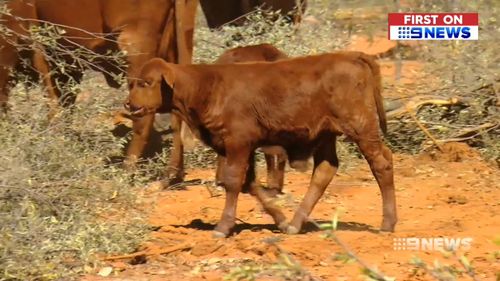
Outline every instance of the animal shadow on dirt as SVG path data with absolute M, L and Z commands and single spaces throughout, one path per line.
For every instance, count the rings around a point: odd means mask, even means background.
M 268 230 L 272 232 L 279 233 L 280 231 L 275 224 L 252 224 L 243 222 L 235 225 L 234 229 L 233 234 L 237 234 L 245 230 L 249 230 L 255 232 L 264 230 Z M 371 226 L 366 224 L 354 222 L 338 222 L 337 226 L 337 230 L 348 231 L 365 231 L 373 233 L 378 233 L 379 231 Z M 207 223 L 199 219 L 193 219 L 189 224 L 181 225 L 171 225 L 174 227 L 179 228 L 183 228 L 194 229 L 204 231 L 213 231 L 216 225 L 211 223 Z M 314 224 L 308 221 L 303 227 L 301 233 L 317 232 L 321 230 Z M 323 220 L 316 220 L 316 224 L 331 223 L 331 221 Z

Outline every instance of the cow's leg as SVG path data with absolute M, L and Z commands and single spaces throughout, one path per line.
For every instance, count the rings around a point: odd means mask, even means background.
M 141 67 L 143 63 L 154 57 L 157 46 L 157 39 L 154 32 L 150 32 L 150 29 L 144 27 L 140 32 L 138 26 L 134 25 L 129 25 L 124 27 L 117 40 L 119 49 L 127 53 L 127 58 L 128 64 L 127 71 L 128 87 L 131 88 L 135 79 L 137 79 Z M 133 137 L 126 155 L 125 167 L 133 168 L 138 159 L 143 153 L 145 146 L 148 142 L 151 131 L 153 127 L 154 116 L 149 116 L 147 117 L 143 117 L 137 124 L 137 131 L 135 128 L 136 121 L 134 121 L 134 130 Z M 175 130 L 174 133 L 174 152 L 178 153 L 175 144 Z M 172 117 L 172 124 L 174 121 Z
M 323 140 L 314 153 L 314 167 L 310 185 L 299 207 L 296 211 L 292 220 L 286 231 L 290 234 L 296 234 L 300 231 L 302 226 L 307 220 L 314 207 L 326 189 L 326 188 L 336 173 L 339 164 L 336 152 L 335 137 L 330 137 Z
M 367 141 L 358 141 L 358 145 L 362 153 L 368 162 L 372 172 L 376 179 L 381 192 L 383 204 L 383 220 L 381 226 L 381 231 L 394 231 L 397 220 L 396 204 L 395 199 L 395 192 L 393 172 L 392 152 L 380 140 L 374 141 L 365 140 Z
M 7 112 L 7 107 L 9 88 L 9 84 L 11 72 L 14 68 L 18 61 L 18 57 L 15 49 L 13 46 L 9 45 L 0 37 L 0 45 L 4 48 L 0 48 L 0 114 Z
M 226 144 L 226 165 L 224 165 L 224 180 L 223 180 L 226 191 L 226 195 L 225 204 L 221 219 L 214 230 L 214 237 L 226 237 L 234 227 L 235 223 L 238 196 L 242 189 L 243 185 L 245 184 L 247 171 L 249 162 L 248 160 L 251 155 L 251 149 L 248 147 L 243 147 L 235 145 L 233 146 Z
M 61 95 L 55 83 L 51 74 L 50 66 L 45 57 L 43 52 L 39 49 L 35 49 L 33 55 L 33 65 L 41 77 L 49 98 L 49 111 L 48 118 L 51 119 L 56 115 L 59 110 L 59 106 L 58 102 Z
M 271 196 L 273 192 L 275 195 L 282 192 L 284 181 L 284 171 L 286 163 L 286 156 L 282 153 L 270 154 L 265 153 L 265 157 L 267 168 L 267 183 L 269 190 Z
M 181 132 L 182 120 L 176 114 L 171 114 L 170 122 L 173 133 L 173 146 L 170 157 L 169 163 L 165 173 L 166 179 L 165 185 L 167 186 L 175 184 L 183 181 L 184 177 L 184 166 L 183 155 L 184 149 L 181 137 Z
M 5 113 L 7 112 L 8 95 L 9 91 L 9 84 L 10 72 L 6 67 L 0 66 L 0 116 Z
M 154 114 L 148 114 L 142 117 L 133 119 L 133 132 L 132 139 L 127 150 L 127 155 L 124 164 L 126 169 L 131 170 L 135 167 L 138 160 L 141 156 L 145 146 L 149 140 L 149 136 L 153 127 L 154 119 L 155 118 Z
M 137 78 L 142 65 L 147 61 L 155 56 L 157 49 L 157 39 L 156 32 L 150 28 L 143 26 L 131 25 L 124 27 L 117 39 L 119 48 L 123 51 L 127 53 L 127 59 L 128 63 L 127 72 L 127 76 L 130 89 L 133 82 Z

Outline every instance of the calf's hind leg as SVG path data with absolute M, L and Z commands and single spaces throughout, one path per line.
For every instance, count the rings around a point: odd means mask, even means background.
M 327 187 L 338 170 L 339 162 L 336 153 L 336 146 L 335 142 L 336 138 L 333 136 L 324 139 L 314 153 L 314 167 L 310 185 L 305 196 L 298 209 L 297 209 L 291 222 L 287 229 L 287 234 L 296 234 L 300 232 L 302 226 L 307 220 L 317 202 L 323 194 Z
M 285 231 L 287 226 L 286 217 L 282 212 L 280 208 L 274 204 L 276 197 L 276 193 L 271 192 L 267 191 L 258 184 L 255 180 L 255 161 L 254 157 L 256 152 L 252 152 L 252 154 L 249 160 L 249 168 L 247 172 L 247 179 L 245 184 L 249 189 L 250 193 L 257 198 L 262 205 L 264 209 L 273 219 L 280 230 Z M 279 190 L 274 190 L 277 192 L 281 191 L 281 187 Z
M 397 217 L 395 197 L 395 191 L 393 175 L 393 169 L 392 154 L 389 148 L 386 147 L 380 140 L 374 141 L 358 141 L 358 145 L 363 155 L 364 155 L 368 162 L 372 172 L 376 179 L 381 192 L 383 203 L 383 219 L 380 230 L 393 232 L 397 221 Z
M 270 195 L 275 195 L 281 193 L 283 188 L 284 180 L 284 171 L 286 163 L 286 155 L 283 153 L 272 153 L 274 154 L 265 153 L 265 157 L 267 168 L 267 182 L 269 190 L 272 194 Z

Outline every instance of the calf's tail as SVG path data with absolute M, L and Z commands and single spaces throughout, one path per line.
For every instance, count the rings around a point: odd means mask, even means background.
M 383 133 L 386 134 L 387 132 L 387 125 L 386 116 L 384 108 L 383 99 L 381 92 L 382 92 L 382 82 L 380 70 L 380 66 L 376 62 L 373 56 L 368 55 L 360 52 L 360 59 L 369 66 L 374 78 L 374 97 L 379 121 L 379 125 Z

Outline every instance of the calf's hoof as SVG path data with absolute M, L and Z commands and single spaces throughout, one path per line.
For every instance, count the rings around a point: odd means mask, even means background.
M 289 225 L 287 228 L 287 234 L 292 235 L 298 234 L 300 231 L 301 230 L 293 226 Z
M 396 223 L 397 222 L 392 222 L 387 220 L 383 220 L 380 230 L 384 232 L 394 232 L 395 227 Z
M 164 174 L 163 173 L 164 178 L 173 184 L 183 182 L 185 173 L 183 169 L 182 168 L 180 169 L 169 166 L 166 170 Z
M 226 238 L 228 236 L 224 233 L 219 231 L 214 230 L 212 234 L 212 237 L 218 239 L 222 238 Z
M 284 233 L 288 233 L 288 229 L 289 225 L 288 224 L 286 221 L 284 221 L 282 222 L 277 225 L 279 230 Z

